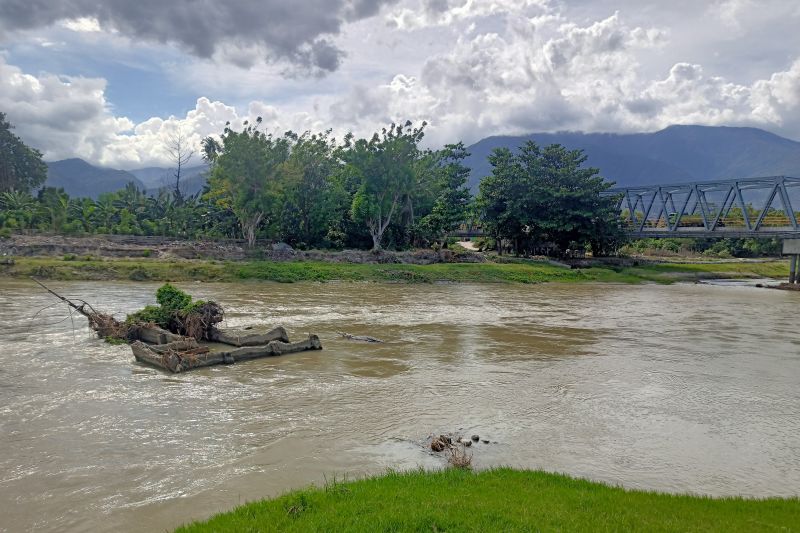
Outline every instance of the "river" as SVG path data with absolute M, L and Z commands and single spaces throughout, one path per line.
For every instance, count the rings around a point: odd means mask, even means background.
M 314 331 L 322 338 L 324 350 L 169 375 L 133 362 L 128 346 L 110 346 L 92 337 L 83 318 L 70 319 L 63 304 L 37 312 L 54 301 L 29 281 L 1 280 L 0 285 L 0 509 L 1 531 L 162 531 L 254 499 L 333 478 L 356 477 L 390 468 L 440 467 L 443 462 L 419 445 L 430 434 L 456 430 L 496 442 L 472 447 L 477 468 L 505 465 L 556 471 L 635 488 L 716 495 L 789 496 L 800 493 L 800 294 L 741 286 L 556 284 L 532 285 L 271 284 L 180 284 L 195 296 L 217 300 L 227 308 L 227 326 L 284 324 L 293 339 Z M 156 283 L 52 282 L 54 289 L 122 314 L 151 303 Z M 383 338 L 386 344 L 360 344 L 337 336 L 340 331 Z

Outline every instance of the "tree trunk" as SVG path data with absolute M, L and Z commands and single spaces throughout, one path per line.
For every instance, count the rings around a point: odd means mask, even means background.
M 370 233 L 373 240 L 373 246 L 372 251 L 380 251 L 381 249 L 381 244 L 380 244 L 382 237 L 382 233 L 380 234 L 371 231 Z
M 260 212 L 248 218 L 244 219 L 240 222 L 242 229 L 243 235 L 247 241 L 248 247 L 252 248 L 254 246 L 256 238 L 256 233 L 263 217 L 263 213 Z

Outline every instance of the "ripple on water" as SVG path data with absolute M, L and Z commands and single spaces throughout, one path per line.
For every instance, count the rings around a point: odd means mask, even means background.
M 488 436 L 499 444 L 474 448 L 477 466 L 509 465 L 554 470 L 639 488 L 724 495 L 794 495 L 800 491 L 800 354 L 795 315 L 798 295 L 733 286 L 504 285 L 191 284 L 192 293 L 225 304 L 228 326 L 283 323 L 293 337 L 319 333 L 324 351 L 206 369 L 175 376 L 133 363 L 127 347 L 111 347 L 90 336 L 79 318 L 74 332 L 61 307 L 47 308 L 31 323 L 30 316 L 52 302 L 29 282 L 0 281 L 0 301 L 8 324 L 0 333 L 0 466 L 0 493 L 5 521 L 12 529 L 111 530 L 164 530 L 197 516 L 254 498 L 345 473 L 379 472 L 386 468 L 437 467 L 442 463 L 418 444 L 430 434 L 454 431 Z M 157 284 L 59 283 L 57 288 L 123 315 L 151 302 Z M 355 343 L 338 337 L 338 331 L 382 337 L 384 344 Z

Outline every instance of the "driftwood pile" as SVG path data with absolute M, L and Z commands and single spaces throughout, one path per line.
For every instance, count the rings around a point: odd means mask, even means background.
M 173 335 L 166 331 L 148 329 L 147 333 L 151 338 L 154 333 L 166 342 L 149 343 L 138 340 L 132 342 L 131 348 L 135 357 L 138 361 L 146 363 L 174 372 L 180 372 L 195 368 L 220 364 L 228 364 L 251 359 L 288 354 L 302 351 L 322 349 L 320 338 L 311 334 L 305 341 L 291 343 L 283 327 L 278 327 L 264 333 L 241 336 L 235 332 L 215 329 L 214 336 L 218 342 L 233 347 L 230 349 L 213 347 L 207 343 L 200 344 L 194 337 L 184 337 Z
M 319 350 L 323 348 L 318 336 L 311 335 L 303 341 L 290 342 L 286 329 L 280 326 L 259 333 L 251 328 L 240 330 L 221 329 L 216 326 L 224 316 L 222 307 L 213 302 L 192 302 L 189 296 L 167 283 L 157 293 L 160 306 L 148 306 L 143 310 L 128 316 L 123 323 L 110 315 L 98 312 L 84 300 L 71 300 L 58 294 L 34 278 L 37 284 L 88 319 L 90 328 L 102 338 L 110 342 L 128 342 L 136 360 L 173 372 L 181 372 L 189 369 L 219 364 L 231 364 L 239 361 L 311 350 Z M 178 298 L 180 305 L 170 305 Z

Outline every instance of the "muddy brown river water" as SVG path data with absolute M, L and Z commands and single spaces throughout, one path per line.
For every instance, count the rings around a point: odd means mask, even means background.
M 195 296 L 218 300 L 228 309 L 227 325 L 284 324 L 294 338 L 313 331 L 322 337 L 324 350 L 170 375 L 135 363 L 127 346 L 110 346 L 92 337 L 83 318 L 75 318 L 74 330 L 63 304 L 32 315 L 54 301 L 30 282 L 0 280 L 0 531 L 162 531 L 254 499 L 332 478 L 357 477 L 391 468 L 440 467 L 443 463 L 418 444 L 431 433 L 459 430 L 498 442 L 473 448 L 477 468 L 505 465 L 556 471 L 636 488 L 718 495 L 787 496 L 800 494 L 800 294 L 731 285 L 395 285 L 339 283 L 317 284 L 181 284 Z M 55 289 L 122 314 L 151 302 L 156 283 L 52 282 Z M 338 331 L 384 338 L 385 344 L 356 343 L 337 336 Z

